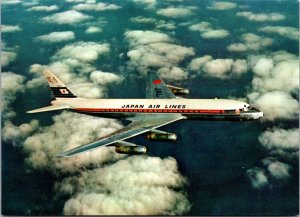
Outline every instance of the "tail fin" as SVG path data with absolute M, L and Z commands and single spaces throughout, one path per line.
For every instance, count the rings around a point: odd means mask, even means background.
M 51 89 L 53 97 L 56 98 L 76 98 L 77 96 L 73 94 L 65 84 L 61 81 L 49 70 L 45 70 L 43 73 Z

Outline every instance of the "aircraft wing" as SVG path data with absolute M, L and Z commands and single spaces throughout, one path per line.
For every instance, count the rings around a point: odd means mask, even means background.
M 157 75 L 157 73 L 151 70 L 150 70 L 147 75 L 147 79 L 146 96 L 147 99 L 166 99 L 177 98 L 167 86 L 163 80 Z
M 185 118 L 185 117 L 179 114 L 156 114 L 152 115 L 146 114 L 148 115 L 142 115 L 136 116 L 130 124 L 123 128 L 111 134 L 101 138 L 100 139 L 92 143 L 78 147 L 62 153 L 57 156 L 60 157 L 67 157 L 98 148 L 104 146 L 113 146 L 119 141 L 125 140 L 125 139 L 133 137 L 157 128 Z

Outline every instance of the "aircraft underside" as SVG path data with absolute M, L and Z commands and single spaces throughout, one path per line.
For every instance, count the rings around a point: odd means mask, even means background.
M 233 113 L 235 112 L 229 112 L 227 113 L 222 114 L 218 114 L 200 113 L 202 114 L 196 113 L 192 113 L 194 114 L 188 113 L 180 113 L 184 116 L 191 120 L 200 120 L 221 121 L 249 121 L 254 119 L 249 115 L 245 116 L 238 114 Z M 99 117 L 107 118 L 120 119 L 124 118 L 133 117 L 139 114 L 143 114 L 144 113 L 132 112 L 125 113 L 105 112 L 85 112 L 75 111 L 75 112 L 89 115 Z M 162 113 L 151 113 L 150 114 L 154 115 L 160 114 Z M 150 113 L 145 113 L 148 115 Z M 250 114 L 252 113 L 248 113 L 246 114 Z

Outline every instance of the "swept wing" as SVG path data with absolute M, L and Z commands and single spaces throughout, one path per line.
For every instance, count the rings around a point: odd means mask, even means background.
M 179 114 L 155 114 L 153 115 L 141 115 L 134 118 L 134 121 L 125 127 L 105 137 L 99 138 L 99 140 L 95 142 L 72 149 L 68 151 L 62 153 L 57 156 L 59 157 L 67 157 L 95 149 L 100 147 L 107 146 L 114 146 L 118 142 L 144 133 L 157 128 L 185 118 L 185 117 Z

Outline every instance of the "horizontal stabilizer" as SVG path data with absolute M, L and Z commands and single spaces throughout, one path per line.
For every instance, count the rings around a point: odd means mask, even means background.
M 36 113 L 49 111 L 60 110 L 64 109 L 68 109 L 72 108 L 68 105 L 53 105 L 45 107 L 44 107 L 37 109 L 25 112 L 28 113 Z

